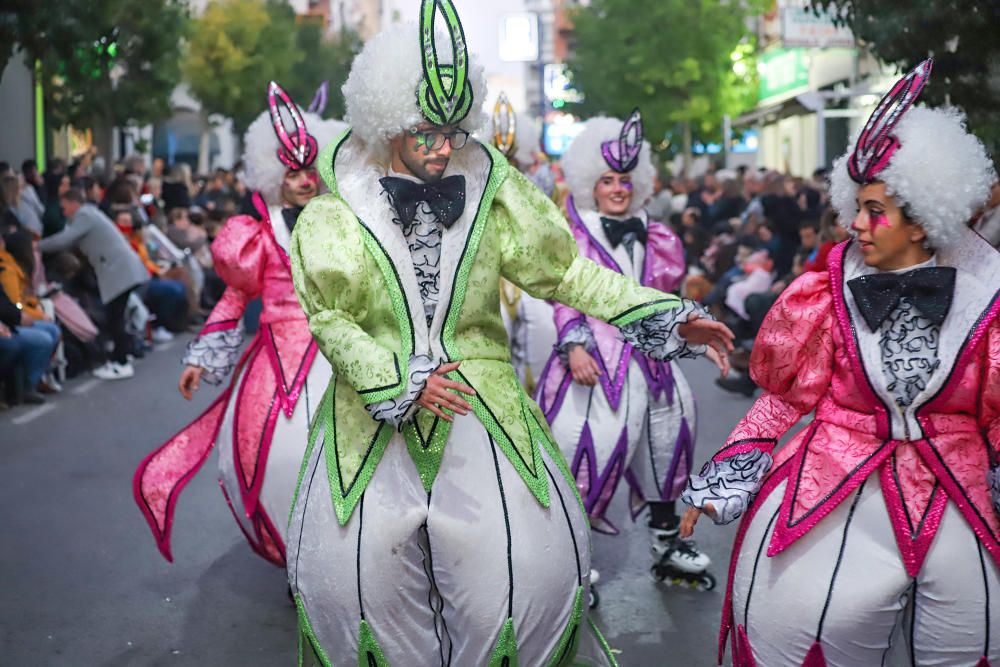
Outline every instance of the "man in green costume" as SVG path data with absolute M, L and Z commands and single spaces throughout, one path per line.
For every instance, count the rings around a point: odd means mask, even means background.
M 298 219 L 291 244 L 294 283 L 316 341 L 335 371 L 312 428 L 289 526 L 288 575 L 299 611 L 301 652 L 324 665 L 612 665 L 615 660 L 587 616 L 590 535 L 571 475 L 535 403 L 524 392 L 515 375 L 500 314 L 499 283 L 502 276 L 534 296 L 559 301 L 619 326 L 627 339 L 652 356 L 666 358 L 708 350 L 715 360 L 731 343 L 727 328 L 697 314 L 695 306 L 579 259 L 576 244 L 556 206 L 491 148 L 468 137 L 481 123 L 485 86 L 482 69 L 469 59 L 461 26 L 451 0 L 422 0 L 420 25 L 396 25 L 369 42 L 355 61 L 344 90 L 351 129 L 323 151 L 317 163 L 331 193 L 314 199 Z M 439 47 L 451 41 L 451 62 L 439 60 Z M 447 32 L 433 29 L 437 12 Z

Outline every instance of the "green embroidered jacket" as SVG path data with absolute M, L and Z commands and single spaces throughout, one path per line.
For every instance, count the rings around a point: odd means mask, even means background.
M 499 282 L 502 276 L 535 297 L 562 302 L 587 314 L 619 326 L 680 306 L 679 298 L 646 287 L 578 256 L 577 245 L 559 209 L 491 147 L 474 141 L 454 153 L 445 175 L 461 174 L 466 177 L 466 209 L 461 218 L 442 235 L 438 304 L 434 319 L 428 327 L 409 249 L 379 182 L 388 167 L 348 131 L 322 151 L 317 164 L 331 192 L 313 199 L 302 213 L 292 235 L 290 254 L 295 288 L 319 348 L 331 362 L 334 373 L 311 430 L 307 461 L 322 434 L 328 476 L 338 520 L 345 525 L 396 430 L 392 424 L 375 420 L 364 406 L 399 397 L 408 389 L 408 362 L 413 355 L 429 355 L 433 360 L 462 362 L 451 378 L 474 387 L 473 410 L 541 504 L 548 506 L 548 485 L 538 448 L 545 447 L 568 476 L 567 467 L 535 402 L 528 397 L 515 376 L 501 313 Z M 426 489 L 431 490 L 448 436 L 450 424 L 421 408 L 401 431 Z

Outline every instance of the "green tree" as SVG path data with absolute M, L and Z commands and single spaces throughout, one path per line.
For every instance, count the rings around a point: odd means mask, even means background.
M 569 65 L 575 87 L 583 93 L 585 100 L 571 109 L 585 116 L 604 114 L 624 117 L 637 105 L 642 111 L 647 136 L 657 150 L 682 148 L 688 161 L 693 139 L 720 142 L 722 117 L 739 113 L 754 106 L 757 76 L 754 58 L 754 40 L 748 19 L 762 10 L 762 0 L 729 1 L 717 0 L 661 0 L 643 5 L 640 11 L 633 0 L 595 0 L 588 6 L 573 13 L 576 43 Z
M 931 54 L 935 59 L 933 74 L 921 100 L 933 106 L 947 104 L 960 107 L 967 113 L 971 129 L 989 144 L 995 156 L 1000 154 L 1000 42 L 996 34 L 1000 19 L 1000 3 L 993 0 L 924 0 L 904 3 L 879 0 L 810 0 L 813 9 L 829 11 L 850 28 L 861 45 L 870 49 L 873 55 L 884 62 L 896 65 L 906 72 Z
M 361 41 L 354 33 L 344 32 L 333 38 L 324 38 L 322 25 L 313 21 L 304 21 L 299 24 L 296 34 L 296 48 L 302 57 L 302 61 L 281 83 L 297 103 L 304 108 L 308 106 L 319 86 L 325 81 L 329 82 L 328 102 L 323 116 L 333 118 L 343 118 L 345 111 L 345 104 L 341 89 L 347 78 L 353 58 L 361 48 Z
M 281 82 L 286 79 L 302 57 L 295 45 L 295 14 L 288 4 L 277 0 L 215 0 L 208 5 L 204 13 L 192 23 L 190 42 L 182 66 L 184 76 L 194 96 L 200 101 L 205 117 L 215 114 L 232 119 L 236 132 L 241 135 L 264 108 L 267 83 L 272 80 Z
M 149 123 L 170 115 L 169 98 L 180 77 L 180 46 L 188 21 L 186 4 L 181 0 L 144 0 L 140 6 L 133 0 L 61 0 L 57 2 L 17 1 L 14 15 L 4 14 L 0 29 L 0 40 L 5 45 L 0 53 L 0 62 L 6 63 L 15 44 L 25 52 L 30 61 L 40 61 L 47 120 L 59 128 L 67 124 L 94 129 L 96 145 L 109 157 L 113 127 Z

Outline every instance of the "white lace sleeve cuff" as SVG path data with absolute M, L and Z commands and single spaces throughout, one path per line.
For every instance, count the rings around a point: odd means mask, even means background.
M 991 495 L 992 503 L 995 511 L 1000 515 L 1000 465 L 997 465 L 990 468 L 987 474 L 987 480 Z
M 239 326 L 232 329 L 215 331 L 199 336 L 188 343 L 182 362 L 185 365 L 195 366 L 205 369 L 201 379 L 212 385 L 221 384 L 230 373 L 238 360 L 243 341 L 243 330 Z
M 754 449 L 748 452 L 737 454 L 719 461 L 708 461 L 698 475 L 690 475 L 688 485 L 681 497 L 682 502 L 702 510 L 707 502 L 712 504 L 716 514 L 714 520 L 716 524 L 728 524 L 743 515 L 759 492 L 763 480 L 773 461 L 771 455 L 759 449 Z
M 399 430 L 403 423 L 410 419 L 416 411 L 417 407 L 416 401 L 426 384 L 428 378 L 439 365 L 429 357 L 424 355 L 411 356 L 408 363 L 409 371 L 408 385 L 401 396 L 365 406 L 373 419 L 390 423 Z
M 589 352 L 593 352 L 596 348 L 596 343 L 592 331 L 585 321 L 581 321 L 581 323 L 566 331 L 556 346 L 556 349 L 560 358 L 564 364 L 568 364 L 568 354 L 573 347 L 582 346 Z
M 677 333 L 677 328 L 688 321 L 692 315 L 697 314 L 706 319 L 714 319 L 707 311 L 694 301 L 682 299 L 682 307 L 654 314 L 621 327 L 621 332 L 626 341 L 645 354 L 654 359 L 665 361 L 681 358 L 691 358 L 705 354 L 707 345 L 691 345 Z

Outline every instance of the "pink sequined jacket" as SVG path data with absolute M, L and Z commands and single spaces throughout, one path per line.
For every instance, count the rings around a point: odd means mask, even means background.
M 293 288 L 288 255 L 276 240 L 267 207 L 258 193 L 253 198 L 257 216 L 241 215 L 230 218 L 211 246 L 216 270 L 228 286 L 196 340 L 191 343 L 183 362 L 204 368 L 204 380 L 218 384 L 235 367 L 230 385 L 203 414 L 142 461 L 134 480 L 134 493 L 164 556 L 170 559 L 170 533 L 174 507 L 181 489 L 203 464 L 217 438 L 227 406 L 240 377 L 246 377 L 239 385 L 232 437 L 237 474 L 241 482 L 242 505 L 256 530 L 246 538 L 263 557 L 283 566 L 284 548 L 271 519 L 282 521 L 285 517 L 268 517 L 257 505 L 264 476 L 263 472 L 276 423 L 281 412 L 291 417 L 317 350 Z M 241 356 L 242 318 L 248 304 L 259 297 L 263 301 L 259 329 Z
M 1000 254 L 970 231 L 957 247 L 937 252 L 937 265 L 956 267 L 957 275 L 952 307 L 940 329 L 938 366 L 910 406 L 902 409 L 893 398 L 882 370 L 878 335 L 868 330 L 846 282 L 871 272 L 850 240 L 837 246 L 829 255 L 829 271 L 804 274 L 787 288 L 768 315 L 755 342 L 751 360 L 751 373 L 764 392 L 700 475 L 692 477 L 683 499 L 699 508 L 708 499 L 719 509 L 720 524 L 746 513 L 733 553 L 740 551 L 743 534 L 761 500 L 787 480 L 768 556 L 777 555 L 803 536 L 872 475 L 878 475 L 902 559 L 911 577 L 920 571 L 948 502 L 955 503 L 987 551 L 1000 564 L 1000 521 L 995 507 L 997 451 L 1000 435 Z M 815 419 L 775 452 L 778 440 L 805 416 L 815 411 Z M 726 604 L 723 633 L 725 638 L 731 614 Z

